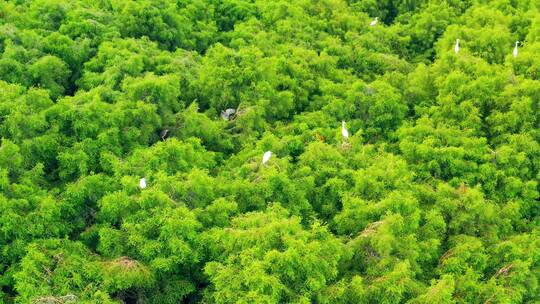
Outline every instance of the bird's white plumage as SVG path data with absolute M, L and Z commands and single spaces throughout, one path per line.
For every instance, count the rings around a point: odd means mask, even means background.
M 145 178 L 141 178 L 139 182 L 139 185 L 141 189 L 145 189 L 147 185 L 146 183 L 146 179 Z
M 456 43 L 454 49 L 455 53 L 458 53 L 460 49 L 459 42 L 461 41 L 458 39 L 456 39 Z
M 518 54 L 518 47 L 519 41 L 517 41 L 516 40 L 515 45 L 513 52 L 513 57 L 516 58 Z
M 167 136 L 167 135 L 169 131 L 168 129 L 164 129 L 160 134 L 161 139 L 164 141 Z
M 375 26 L 378 22 L 378 17 L 374 17 L 376 18 L 372 21 L 371 20 L 370 26 Z
M 229 108 L 224 111 L 222 111 L 221 116 L 224 120 L 229 120 L 236 112 L 236 110 L 231 108 Z
M 270 151 L 266 151 L 263 155 L 262 163 L 263 165 L 268 162 L 272 155 L 272 152 Z
M 346 129 L 346 125 L 344 121 L 342 121 L 342 125 L 341 132 L 344 139 L 347 139 L 349 136 L 348 130 Z

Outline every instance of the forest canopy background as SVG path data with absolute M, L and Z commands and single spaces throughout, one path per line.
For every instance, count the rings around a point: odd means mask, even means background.
M 540 2 L 533 0 L 377 0 L 78 0 L 7 0 L 0 3 L 0 303 L 496 303 L 540 303 L 540 113 Z M 267 163 L 261 164 L 264 151 L 274 152 Z M 221 118 L 222 110 L 236 109 L 228 119 Z M 342 120 L 351 136 L 341 138 Z M 460 51 L 454 52 L 455 40 L 460 38 Z M 517 57 L 511 53 L 519 40 Z M 138 187 L 144 176 L 147 188 Z

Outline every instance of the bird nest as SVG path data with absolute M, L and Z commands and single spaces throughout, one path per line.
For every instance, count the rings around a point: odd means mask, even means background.
M 69 295 L 54 297 L 56 296 L 52 296 L 40 297 L 36 299 L 31 303 L 35 304 L 60 304 L 77 303 L 79 299 L 78 298 L 78 297 L 72 294 L 67 294 Z
M 383 224 L 384 221 L 377 221 L 369 224 L 362 232 L 360 236 L 363 237 L 367 237 L 374 233 L 381 224 Z
M 139 266 L 139 263 L 135 260 L 128 258 L 130 257 L 123 256 L 117 259 L 112 262 L 115 266 L 120 267 L 123 269 L 131 270 Z

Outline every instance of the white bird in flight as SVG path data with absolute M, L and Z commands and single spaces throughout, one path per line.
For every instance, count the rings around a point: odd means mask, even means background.
M 457 54 L 459 52 L 460 48 L 459 43 L 460 39 L 456 39 L 456 43 L 454 49 L 455 53 Z
M 140 179 L 139 184 L 139 185 L 141 189 L 145 189 L 147 185 L 146 183 L 146 179 L 144 177 Z
M 376 18 L 372 21 L 371 20 L 370 26 L 375 26 L 378 22 L 378 17 L 374 17 Z
M 347 128 L 346 130 L 346 125 L 344 121 L 342 121 L 342 125 L 341 132 L 344 139 L 348 139 L 349 135 Z
M 513 57 L 516 58 L 518 54 L 518 47 L 519 41 L 517 41 L 516 40 L 515 45 L 513 52 Z
M 272 152 L 270 151 L 266 151 L 263 156 L 262 163 L 262 165 L 266 164 L 268 162 L 272 155 Z

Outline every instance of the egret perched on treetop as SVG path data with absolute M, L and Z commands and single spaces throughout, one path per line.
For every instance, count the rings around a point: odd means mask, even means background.
M 459 52 L 460 48 L 459 43 L 460 39 L 456 39 L 456 43 L 454 49 L 455 53 L 457 54 Z
M 231 108 L 229 108 L 224 111 L 222 111 L 221 116 L 224 120 L 229 120 L 236 112 L 236 110 Z
M 342 121 L 342 125 L 341 132 L 344 140 L 348 139 L 349 135 L 347 128 L 346 130 L 346 125 L 344 121 Z
M 141 189 L 145 189 L 147 185 L 146 183 L 146 179 L 144 177 L 140 179 L 139 184 L 139 185 Z
M 262 163 L 262 165 L 266 164 L 268 162 L 272 155 L 272 152 L 270 151 L 266 151 L 263 156 Z
M 517 41 L 516 40 L 515 45 L 513 52 L 513 57 L 516 58 L 518 54 L 518 47 L 519 41 Z
M 168 129 L 165 129 L 161 131 L 160 136 L 163 141 L 164 141 L 167 136 L 169 131 Z
M 378 22 L 378 17 L 374 17 L 376 18 L 372 21 L 371 20 L 370 26 L 375 26 Z

